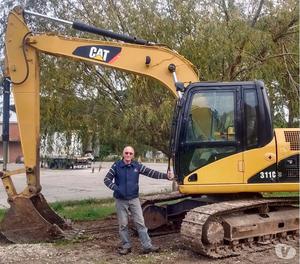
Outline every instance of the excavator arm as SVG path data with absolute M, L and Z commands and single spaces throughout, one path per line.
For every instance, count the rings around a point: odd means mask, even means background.
M 176 86 L 179 82 L 188 84 L 199 80 L 194 66 L 187 60 L 176 52 L 161 45 L 150 44 L 146 42 L 145 45 L 103 41 L 62 36 L 54 34 L 36 34 L 31 32 L 24 19 L 24 10 L 17 6 L 10 13 L 8 18 L 5 45 L 6 50 L 5 59 L 5 71 L 6 77 L 11 79 L 21 141 L 24 158 L 25 170 L 27 183 L 25 188 L 21 193 L 17 193 L 11 176 L 21 171 L 2 171 L 1 176 L 8 198 L 11 207 L 6 214 L 0 226 L 0 231 L 10 240 L 14 242 L 25 242 L 47 240 L 61 236 L 64 229 L 68 228 L 65 222 L 51 210 L 41 193 L 39 160 L 40 130 L 40 108 L 39 53 L 44 53 L 56 56 L 60 56 L 96 64 L 135 74 L 149 77 L 157 80 L 170 90 L 174 96 L 179 96 Z

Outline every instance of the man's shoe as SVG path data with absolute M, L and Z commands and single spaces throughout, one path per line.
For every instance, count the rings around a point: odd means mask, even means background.
M 126 255 L 130 253 L 131 252 L 131 248 L 120 248 L 118 251 L 120 255 Z
M 159 252 L 160 251 L 160 247 L 156 246 L 152 246 L 149 248 L 145 248 L 143 249 L 143 253 L 146 254 L 153 252 Z

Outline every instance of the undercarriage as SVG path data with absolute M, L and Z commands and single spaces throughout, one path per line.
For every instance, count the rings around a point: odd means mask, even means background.
M 299 236 L 299 210 L 297 206 L 298 199 L 284 198 L 268 199 L 256 196 L 247 195 L 220 197 L 222 196 L 211 197 L 207 196 L 193 197 L 174 193 L 169 195 L 169 200 L 167 194 L 152 196 L 145 200 L 142 200 L 142 206 L 147 227 L 152 235 L 158 235 L 170 232 L 180 232 L 183 244 L 192 250 L 203 255 L 213 258 L 220 258 L 234 256 L 238 255 L 243 252 L 252 252 L 266 250 L 278 243 L 282 243 L 291 240 L 297 240 Z

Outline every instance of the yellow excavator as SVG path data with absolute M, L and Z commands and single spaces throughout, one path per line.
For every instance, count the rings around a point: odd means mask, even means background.
M 264 198 L 260 193 L 267 192 L 299 192 L 299 129 L 273 129 L 266 89 L 262 81 L 236 82 L 200 82 L 195 67 L 187 60 L 176 52 L 162 45 L 101 29 L 81 23 L 52 18 L 59 22 L 69 24 L 75 29 L 97 34 L 119 40 L 113 42 L 61 36 L 54 33 L 32 33 L 26 24 L 24 15 L 47 17 L 15 6 L 8 16 L 5 44 L 5 74 L 12 84 L 24 160 L 27 183 L 23 192 L 17 193 L 12 180 L 13 175 L 22 171 L 9 171 L 5 168 L 0 175 L 5 188 L 10 206 L 0 225 L 0 232 L 9 240 L 16 243 L 25 242 L 47 241 L 66 236 L 73 227 L 52 210 L 41 193 L 39 157 L 40 110 L 39 71 L 39 53 L 61 56 L 96 64 L 156 79 L 172 92 L 177 99 L 173 118 L 170 145 L 174 170 L 179 192 L 148 197 L 142 204 L 146 223 L 149 229 L 154 231 L 179 230 L 186 246 L 199 253 L 215 258 L 237 255 L 241 252 L 261 250 L 275 243 L 298 238 L 299 234 L 299 220 L 298 199 L 288 198 Z

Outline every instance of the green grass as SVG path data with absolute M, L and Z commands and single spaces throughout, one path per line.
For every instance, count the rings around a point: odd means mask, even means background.
M 299 196 L 299 192 L 272 192 L 268 193 L 263 193 L 263 197 L 269 198 L 270 197 L 295 197 Z
M 6 209 L 0 209 L 0 221 L 3 219 Z
M 114 199 L 105 199 L 101 200 L 97 199 L 86 199 L 88 200 L 74 201 L 67 201 L 51 203 L 50 206 L 61 216 L 65 218 L 77 221 L 96 220 L 102 219 L 114 213 L 115 212 Z
M 50 203 L 50 205 L 54 211 L 55 211 L 62 217 L 76 221 L 97 220 L 102 219 L 114 213 L 115 212 L 114 199 L 86 199 L 88 200 L 72 201 L 66 201 Z M 4 216 L 6 209 L 0 209 L 0 222 Z

